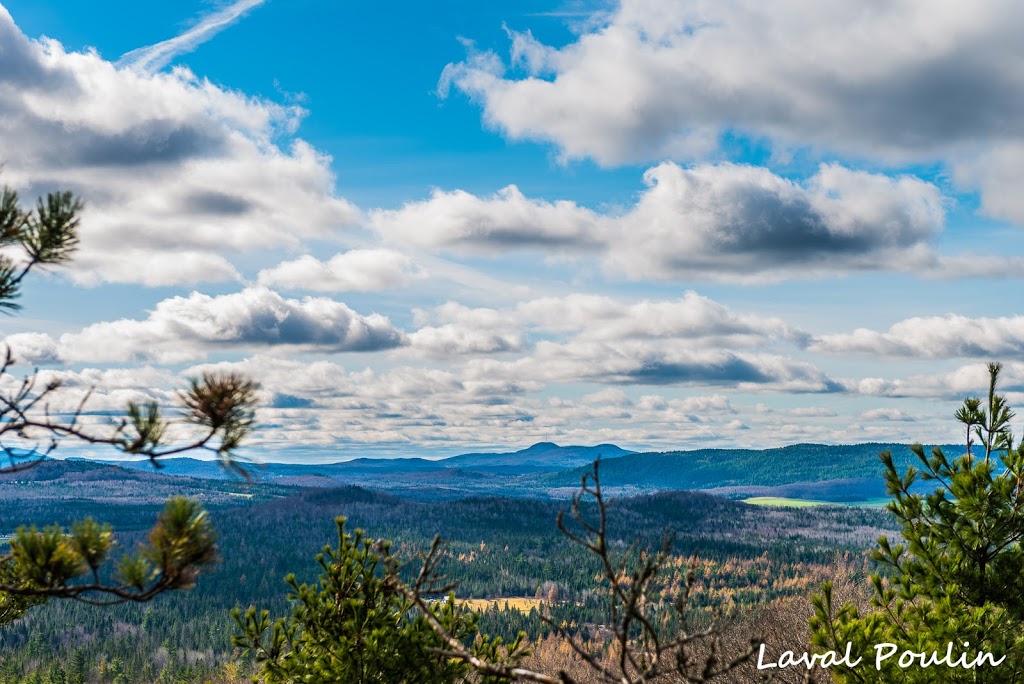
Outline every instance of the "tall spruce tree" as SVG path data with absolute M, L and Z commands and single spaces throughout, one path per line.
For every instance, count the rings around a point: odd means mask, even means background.
M 191 586 L 201 571 L 216 560 L 216 535 L 203 508 L 193 500 L 172 498 L 154 525 L 145 544 L 125 555 L 108 571 L 116 541 L 112 528 L 90 519 L 75 522 L 68 530 L 55 525 L 40 531 L 34 527 L 17 529 L 6 554 L 0 554 L 0 625 L 18 619 L 33 605 L 55 597 L 101 604 L 148 600 L 166 591 Z M 17 361 L 9 347 L 0 354 L 0 474 L 33 468 L 66 438 L 106 446 L 126 454 L 148 457 L 157 467 L 161 457 L 202 449 L 216 454 L 227 467 L 237 467 L 234 452 L 253 427 L 257 385 L 238 374 L 207 374 L 195 379 L 179 395 L 181 414 L 175 421 L 167 417 L 157 402 L 127 404 L 124 419 L 109 426 L 85 425 L 81 418 L 89 394 L 74 411 L 61 413 L 51 410 L 51 403 L 63 389 L 60 381 L 32 372 L 20 380 L 12 376 Z M 29 210 L 22 207 L 17 192 L 7 187 L 0 188 L 0 312 L 18 312 L 22 282 L 33 271 L 67 263 L 72 257 L 79 243 L 78 230 L 83 203 L 70 192 L 51 193 Z M 175 433 L 188 435 L 176 441 L 170 436 Z
M 996 388 L 1002 366 L 992 363 L 988 367 L 990 381 L 987 399 L 967 398 L 954 417 L 964 426 L 966 446 L 964 454 L 952 458 L 936 447 L 929 456 L 920 445 L 912 447 L 921 464 L 898 473 L 889 451 L 881 454 L 890 501 L 888 507 L 900 525 L 902 541 L 895 544 L 882 535 L 872 556 L 879 564 L 879 573 L 872 576 L 872 610 L 862 613 L 851 604 L 834 607 L 831 586 L 826 584 L 821 595 L 815 598 L 815 614 L 811 623 L 813 643 L 823 650 L 843 651 L 849 642 L 852 652 L 866 657 L 858 667 L 833 669 L 837 682 L 967 682 L 992 684 L 1024 681 L 1024 548 L 1024 443 L 1015 445 L 1010 423 L 1014 414 Z M 937 653 L 941 661 L 951 651 L 953 662 L 973 662 L 979 652 L 990 652 L 999 665 L 986 664 L 972 669 L 939 663 L 923 668 L 919 659 L 901 668 L 896 656 L 888 658 L 877 668 L 878 644 L 893 643 L 900 652 Z M 922 494 L 917 483 L 935 484 L 934 490 Z

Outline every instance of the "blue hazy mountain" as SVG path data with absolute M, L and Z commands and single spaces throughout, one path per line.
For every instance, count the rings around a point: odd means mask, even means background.
M 610 444 L 592 446 L 562 446 L 549 442 L 541 442 L 516 452 L 488 453 L 470 453 L 442 459 L 406 458 L 361 458 L 342 462 L 322 464 L 290 464 L 269 462 L 244 466 L 255 476 L 261 478 L 319 478 L 344 479 L 377 476 L 406 476 L 431 473 L 458 471 L 512 475 L 546 472 L 552 473 L 589 464 L 599 457 L 603 459 L 623 456 L 635 453 Z M 215 479 L 235 478 L 217 462 L 181 457 L 159 460 L 161 474 Z M 154 465 L 147 460 L 131 461 L 99 461 L 128 468 L 154 470 Z
M 798 444 L 769 449 L 703 449 L 655 453 L 636 453 L 608 444 L 593 446 L 561 446 L 546 441 L 515 452 L 472 453 L 436 460 L 417 458 L 364 458 L 329 464 L 293 464 L 271 463 L 246 466 L 253 479 L 282 485 L 310 487 L 362 486 L 424 499 L 495 495 L 518 497 L 563 496 L 566 489 L 576 487 L 595 459 L 600 458 L 602 485 L 618 494 L 672 490 L 703 490 L 731 498 L 777 496 L 837 502 L 860 502 L 887 497 L 879 453 L 889 449 L 900 472 L 919 463 L 907 445 L 874 443 L 847 445 Z M 237 475 L 224 469 L 217 462 L 183 458 L 164 459 L 157 471 L 149 461 L 117 462 L 118 466 L 164 474 L 216 480 L 237 479 Z M 963 446 L 947 445 L 942 448 L 952 458 L 963 452 Z M 914 489 L 927 490 L 931 484 L 922 482 Z
M 631 454 L 602 462 L 600 471 L 602 484 L 607 487 L 627 487 L 637 490 L 710 490 L 733 497 L 758 496 L 776 496 L 846 502 L 873 499 L 887 496 L 880 457 L 882 451 L 890 451 L 897 470 L 903 473 L 909 465 L 920 469 L 921 463 L 906 444 L 882 443 L 864 443 L 848 445 L 799 444 L 767 449 L 713 449 Z M 539 476 L 536 483 L 543 487 L 564 487 L 576 485 L 588 468 L 578 468 Z M 964 453 L 963 445 L 942 445 L 942 450 L 951 458 Z M 934 488 L 934 483 L 919 483 L 924 490 Z
M 562 446 L 549 442 L 541 442 L 523 450 L 506 453 L 473 453 L 456 456 L 440 461 L 448 467 L 453 467 L 484 472 L 521 472 L 558 471 L 588 465 L 598 458 L 607 459 L 629 455 L 635 453 L 611 444 L 603 444 L 591 447 L 577 446 Z

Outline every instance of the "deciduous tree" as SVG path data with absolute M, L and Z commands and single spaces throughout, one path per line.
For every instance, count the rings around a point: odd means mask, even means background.
M 419 557 L 418 571 L 409 580 L 409 565 L 390 553 L 389 543 L 368 541 L 359 530 L 351 535 L 344 530 L 344 519 L 338 519 L 339 547 L 326 547 L 318 559 L 323 571 L 318 585 L 300 585 L 292 575 L 287 578 L 295 608 L 291 617 L 271 622 L 268 611 L 233 612 L 241 631 L 232 641 L 257 657 L 261 678 L 270 684 L 297 681 L 348 682 L 533 682 L 543 684 L 639 684 L 724 681 L 754 653 L 755 641 L 734 649 L 724 645 L 720 624 L 691 625 L 688 601 L 694 582 L 691 572 L 683 592 L 669 592 L 664 571 L 670 563 L 673 536 L 666 535 L 660 548 L 648 551 L 635 547 L 616 554 L 608 537 L 606 504 L 595 465 L 571 503 L 571 521 L 559 516 L 556 524 L 570 542 L 586 549 L 597 558 L 602 572 L 594 591 L 606 599 L 612 642 L 608 648 L 586 641 L 550 617 L 545 619 L 587 675 L 585 679 L 565 670 L 542 672 L 523 666 L 523 635 L 509 645 L 476 631 L 477 615 L 458 607 L 452 595 L 438 602 L 437 598 L 455 589 L 438 571 L 445 549 L 439 537 Z
M 598 461 L 594 463 L 592 472 L 582 478 L 580 490 L 572 499 L 569 519 L 560 513 L 555 523 L 569 542 L 585 549 L 598 560 L 601 570 L 595 591 L 605 599 L 612 640 L 609 649 L 597 648 L 552 619 L 544 618 L 588 672 L 587 682 L 606 684 L 699 683 L 729 680 L 732 673 L 750 658 L 759 642 L 755 639 L 743 647 L 731 650 L 724 644 L 722 626 L 714 621 L 698 627 L 691 624 L 688 601 L 694 585 L 694 574 L 689 572 L 682 592 L 668 592 L 663 572 L 670 561 L 674 538 L 670 531 L 664 535 L 660 548 L 646 551 L 637 544 L 620 553 L 614 552 L 608 536 L 607 503 L 600 485 Z M 425 597 L 439 590 L 438 565 L 443 553 L 439 538 L 423 556 L 421 570 L 412 584 L 400 583 L 395 563 L 390 573 L 400 591 L 419 609 L 433 629 L 443 640 L 445 654 L 471 666 L 478 673 L 506 681 L 536 682 L 542 684 L 579 684 L 583 681 L 565 671 L 540 672 L 521 667 L 516 658 L 488 659 L 465 647 L 440 621 L 431 617 Z

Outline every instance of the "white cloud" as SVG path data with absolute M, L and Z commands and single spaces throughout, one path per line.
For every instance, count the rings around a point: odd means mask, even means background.
M 696 413 L 701 415 L 714 414 L 735 414 L 736 410 L 725 395 L 718 394 L 711 395 L 693 396 L 680 399 L 668 399 L 655 395 L 644 395 L 637 401 L 637 406 L 651 410 L 662 411 L 668 410 L 688 414 Z
M 187 297 L 175 297 L 160 301 L 145 320 L 124 319 L 92 324 L 78 332 L 62 334 L 56 343 L 35 335 L 14 335 L 7 339 L 17 355 L 29 362 L 53 361 L 84 362 L 147 360 L 169 363 L 188 361 L 212 352 L 263 347 L 284 347 L 292 350 L 345 351 L 373 351 L 393 348 L 404 343 L 404 337 L 385 317 L 378 314 L 366 316 L 357 313 L 341 302 L 324 298 L 286 299 L 266 288 L 250 288 L 234 294 L 210 296 L 195 292 Z
M 80 253 L 68 268 L 76 281 L 91 283 L 107 281 L 165 285 L 237 279 L 239 275 L 228 259 L 240 251 L 298 246 L 303 237 L 324 236 L 358 221 L 358 210 L 335 193 L 329 158 L 292 135 L 305 112 L 221 88 L 179 67 L 168 73 L 147 74 L 128 68 L 117 68 L 94 52 L 67 52 L 56 40 L 30 40 L 20 32 L 5 9 L 0 11 L 0 136 L 3 140 L 4 182 L 21 189 L 27 199 L 52 190 L 71 189 L 84 198 Z
M 471 354 L 489 354 L 522 350 L 523 342 L 521 335 L 515 331 L 501 332 L 478 330 L 454 324 L 447 324 L 440 326 L 426 326 L 409 335 L 410 351 L 436 358 L 446 358 Z
M 410 345 L 403 352 L 439 358 L 465 355 L 525 351 L 528 340 L 542 339 L 550 335 L 571 335 L 576 342 L 612 342 L 630 340 L 685 340 L 704 348 L 758 347 L 783 341 L 803 346 L 810 338 L 808 334 L 791 328 L 779 319 L 753 315 L 738 314 L 717 302 L 688 290 L 681 299 L 628 301 L 600 295 L 580 294 L 532 299 L 509 309 L 473 308 L 452 301 L 432 310 L 414 309 L 414 322 L 421 327 L 409 336 Z
M 936 187 L 910 177 L 892 178 L 825 164 L 803 186 L 782 178 L 763 168 L 725 164 L 687 169 L 666 163 L 649 170 L 644 177 L 650 186 L 630 213 L 623 217 L 609 256 L 610 263 L 633 277 L 685 278 L 694 276 L 718 279 L 757 280 L 798 275 L 814 277 L 833 272 L 864 270 L 902 270 L 934 258 L 928 243 L 940 232 L 944 219 L 941 197 Z
M 942 358 L 975 357 L 1005 358 L 1024 356 L 1024 316 L 1013 316 L 994 318 L 973 318 L 957 315 L 914 317 L 898 322 L 884 332 L 861 328 L 849 333 L 825 335 L 810 345 L 810 350 L 836 354 L 864 354 L 883 357 Z
M 908 415 L 904 410 L 889 408 L 876 408 L 864 412 L 860 414 L 859 419 L 867 421 L 910 422 L 915 422 L 915 417 Z
M 431 247 L 448 247 L 493 254 L 514 247 L 578 248 L 597 247 L 601 239 L 597 233 L 598 215 L 569 201 L 548 202 L 528 199 L 514 186 L 508 186 L 489 198 L 484 199 L 460 190 L 449 192 L 435 190 L 429 200 L 408 203 L 398 210 L 376 210 L 370 213 L 370 223 L 384 238 L 407 244 Z
M 925 4 L 908 0 L 865 6 L 785 0 L 766 6 L 753 0 L 725 3 L 705 1 L 681 4 L 670 0 L 623 0 L 607 20 L 560 49 L 541 45 L 528 33 L 513 33 L 514 61 L 527 70 L 524 75 L 509 74 L 494 53 L 473 53 L 467 61 L 446 67 L 441 86 L 458 88 L 483 105 L 485 120 L 511 137 L 553 141 L 567 157 L 589 156 L 607 164 L 692 153 L 716 145 L 719 132 L 735 128 L 788 143 L 823 145 L 860 154 L 925 158 L 993 134 L 1024 132 L 1017 113 L 1024 96 L 1013 58 L 1024 55 L 1016 36 L 1024 22 L 1024 10 L 1008 0 L 992 0 L 965 5 L 947 1 Z
M 598 12 L 596 20 L 565 46 L 542 45 L 529 31 L 512 31 L 509 64 L 493 52 L 470 50 L 466 60 L 445 67 L 437 91 L 444 97 L 456 88 L 482 107 L 484 123 L 512 139 L 552 142 L 563 159 L 591 158 L 604 166 L 669 159 L 693 161 L 721 154 L 724 139 L 742 134 L 769 144 L 778 156 L 808 149 L 831 157 L 837 154 L 892 164 L 945 162 L 967 186 L 981 189 L 983 208 L 994 216 L 1024 223 L 1024 204 L 1016 184 L 1024 165 L 1024 82 L 1018 76 L 1024 50 L 1018 38 L 1024 26 L 1024 8 L 1010 0 L 982 0 L 974 2 L 899 0 L 883 3 L 827 3 L 787 0 L 765 4 L 757 0 L 678 2 L 671 0 L 620 0 L 613 12 Z
M 604 405 L 620 407 L 628 407 L 634 405 L 623 390 L 616 388 L 608 388 L 585 395 L 579 399 L 582 404 L 597 405 Z
M 743 352 L 707 346 L 668 344 L 661 340 L 640 339 L 609 342 L 593 342 L 575 339 L 562 343 L 542 340 L 538 342 L 532 355 L 512 362 L 478 359 L 467 366 L 477 375 L 514 378 L 527 377 L 549 383 L 569 383 L 588 382 L 617 385 L 732 387 L 740 391 L 829 392 L 842 391 L 843 385 L 809 363 L 776 354 Z
M 576 294 L 532 300 L 516 306 L 515 317 L 547 331 L 576 331 L 581 339 L 596 340 L 614 340 L 642 338 L 661 338 L 704 339 L 710 344 L 727 344 L 731 346 L 747 346 L 761 344 L 770 339 L 786 339 L 803 343 L 807 334 L 792 329 L 779 319 L 763 316 L 737 314 L 726 306 L 692 291 L 687 291 L 682 298 L 674 300 L 645 300 L 630 302 L 599 295 Z
M 962 186 L 979 188 L 982 212 L 990 216 L 1020 224 L 1024 223 L 1024 194 L 1020 193 L 1019 180 L 1024 170 L 1024 139 L 1017 138 L 1010 140 L 996 139 L 969 153 L 957 157 L 953 165 L 954 177 Z
M 942 196 L 936 186 L 911 177 L 895 177 L 853 170 L 837 165 L 824 165 L 802 184 L 780 177 L 766 168 L 723 163 L 686 168 L 670 162 L 649 169 L 643 177 L 648 186 L 634 205 L 621 212 L 600 214 L 568 201 L 552 202 L 524 197 L 516 188 L 507 188 L 494 198 L 482 199 L 462 191 L 437 192 L 428 200 L 409 204 L 397 211 L 373 211 L 370 222 L 384 239 L 465 252 L 498 255 L 511 248 L 543 250 L 546 255 L 571 246 L 574 254 L 594 252 L 609 269 L 635 279 L 695 279 L 752 282 L 876 270 L 910 271 L 942 278 L 960 275 L 932 246 L 946 219 Z M 1012 265 L 993 258 L 997 265 Z M 982 275 L 976 269 L 966 275 Z
M 821 406 L 815 406 L 811 407 L 799 407 L 786 410 L 787 415 L 800 418 L 835 417 L 838 414 L 832 409 Z
M 425 276 L 424 272 L 416 267 L 410 258 L 393 250 L 379 248 L 352 250 L 338 254 L 324 262 L 308 254 L 260 272 L 258 278 L 259 284 L 286 289 L 297 289 L 324 292 L 369 291 L 383 290 L 407 283 L 410 279 Z
M 9 350 L 15 362 L 20 364 L 35 365 L 41 365 L 57 363 L 61 363 L 61 355 L 59 346 L 48 334 L 31 332 L 8 335 L 3 341 Z
M 267 0 L 237 0 L 230 4 L 201 18 L 196 25 L 187 31 L 175 37 L 156 44 L 133 50 L 122 56 L 118 63 L 118 67 L 127 67 L 146 72 L 154 72 L 164 67 L 179 55 L 192 51 L 199 45 L 207 41 L 241 18 L 246 13 Z
M 76 371 L 61 369 L 41 369 L 36 378 L 36 387 L 42 387 L 54 381 L 61 383 L 61 388 L 48 396 L 46 410 L 57 416 L 71 414 L 82 408 L 87 415 L 83 421 L 104 424 L 113 424 L 108 414 L 122 415 L 128 401 L 141 402 L 155 400 L 165 404 L 176 404 L 176 390 L 184 386 L 181 379 L 168 371 L 148 366 L 106 369 L 87 368 Z M 7 393 L 17 391 L 23 379 L 13 374 L 8 373 L 0 376 L 0 391 Z
M 99 390 L 94 410 L 119 411 L 127 400 L 154 398 L 170 405 L 183 378 L 209 370 L 236 370 L 262 383 L 265 399 L 258 416 L 261 426 L 253 443 L 260 449 L 320 449 L 334 458 L 380 452 L 409 455 L 417 449 L 472 450 L 488 444 L 506 448 L 548 439 L 566 444 L 610 442 L 634 448 L 661 450 L 713 446 L 773 446 L 802 441 L 844 443 L 869 439 L 878 441 L 957 440 L 957 429 L 947 420 L 924 420 L 904 408 L 860 409 L 849 415 L 841 411 L 837 422 L 817 419 L 831 417 L 830 411 L 807 407 L 772 412 L 744 401 L 736 407 L 724 393 L 688 395 L 667 384 L 659 394 L 645 394 L 631 400 L 627 387 L 611 386 L 571 400 L 549 383 L 566 368 L 553 368 L 550 378 L 533 374 L 538 364 L 551 363 L 552 355 L 543 355 L 539 361 L 503 362 L 481 359 L 448 369 L 402 366 L 385 370 L 366 368 L 348 370 L 331 361 L 306 361 L 273 355 L 257 355 L 243 360 L 201 364 L 177 373 L 151 368 L 63 371 L 43 371 L 45 379 L 61 377 L 70 388 L 58 410 L 72 410 L 82 392 L 95 385 Z M 876 394 L 913 397 L 932 414 L 938 413 L 934 399 L 955 401 L 984 390 L 985 370 L 982 364 L 952 373 L 886 381 Z M 775 380 L 755 386 L 730 385 L 729 393 L 750 396 L 749 392 L 810 390 L 809 375 L 797 383 L 797 363 L 748 356 L 766 372 L 790 370 L 787 382 Z M 1014 396 L 1024 387 L 1024 365 L 1007 364 L 1005 388 Z M 749 437 L 735 434 L 745 426 L 751 428 Z M 910 433 L 903 427 L 913 419 L 917 427 Z M 941 404 L 942 412 L 951 413 L 953 405 Z M 529 382 L 519 371 L 530 368 Z
M 409 335 L 409 346 L 404 352 L 434 358 L 442 358 L 478 354 L 491 354 L 524 350 L 525 345 L 523 324 L 507 312 L 489 308 L 471 308 L 455 302 L 448 302 L 430 312 L 420 309 L 414 310 L 414 322 L 422 327 Z
M 184 246 L 167 254 L 141 245 L 137 247 L 127 247 L 114 252 L 110 250 L 94 250 L 87 247 L 75 255 L 70 267 L 70 276 L 79 283 L 88 286 L 97 285 L 103 282 L 137 284 L 154 287 L 203 282 L 220 282 L 240 279 L 240 274 L 225 256 L 209 251 L 195 251 Z
M 950 371 L 931 374 L 914 375 L 904 378 L 866 378 L 844 383 L 849 391 L 874 396 L 901 398 L 960 400 L 969 396 L 981 396 L 986 390 L 990 381 L 986 363 L 973 363 L 960 366 Z M 1024 397 L 1024 363 L 1012 361 L 1003 364 L 1003 370 L 1000 376 L 1000 392 L 1006 395 L 1013 404 L 1019 403 Z
M 254 279 L 261 286 L 215 296 L 197 293 L 164 299 L 149 313 L 95 324 L 61 335 L 26 331 L 5 338 L 22 362 L 74 364 L 73 369 L 43 370 L 70 383 L 56 410 L 69 410 L 88 387 L 98 385 L 96 411 L 113 410 L 129 399 L 153 397 L 170 404 L 182 377 L 160 368 L 81 369 L 83 363 L 199 363 L 184 374 L 214 367 L 239 369 L 265 384 L 259 444 L 279 447 L 473 447 L 547 440 L 660 447 L 855 440 L 904 434 L 897 423 L 924 414 L 916 404 L 937 405 L 983 391 L 988 377 L 981 363 L 929 376 L 836 379 L 844 360 L 812 364 L 803 351 L 909 358 L 1021 357 L 1024 326 L 1017 317 L 908 319 L 885 331 L 862 330 L 818 339 L 761 309 L 738 310 L 691 291 L 667 298 L 651 289 L 601 279 L 757 282 L 883 271 L 943 278 L 1022 275 L 1024 256 L 939 253 L 947 202 L 935 185 L 916 179 L 826 164 L 799 181 L 761 167 L 695 161 L 722 159 L 721 133 L 752 135 L 782 156 L 793 150 L 823 156 L 838 148 L 879 168 L 892 161 L 946 159 L 957 183 L 980 187 L 983 210 L 1002 219 L 1024 216 L 1016 181 L 1024 165 L 1017 82 L 985 60 L 1006 45 L 992 40 L 990 54 L 966 49 L 992 36 L 988 1 L 971 10 L 940 3 L 927 16 L 904 0 L 855 10 L 783 0 L 768 10 L 747 0 L 730 4 L 629 0 L 565 49 L 543 45 L 527 33 L 512 33 L 512 63 L 530 76 L 512 76 L 492 53 L 447 69 L 446 84 L 480 99 L 489 122 L 514 137 L 553 141 L 565 158 L 590 157 L 604 164 L 686 158 L 650 167 L 636 199 L 618 208 L 526 195 L 512 184 L 490 196 L 443 189 L 393 210 L 361 212 L 336 194 L 330 159 L 295 136 L 305 111 L 230 91 L 181 69 L 152 73 L 264 0 L 230 0 L 180 37 L 127 55 L 121 69 L 92 52 L 70 53 L 54 41 L 26 39 L 0 7 L 0 125 L 5 183 L 14 183 L 29 200 L 50 189 L 72 188 L 87 200 L 82 249 L 69 271 L 78 283 L 189 284 Z M 379 314 L 364 314 L 328 297 L 287 298 L 269 288 L 314 292 L 374 292 L 408 285 L 418 309 L 407 334 Z M 798 408 L 752 405 L 771 394 L 829 392 L 912 399 L 878 410 L 863 396 Z M 377 231 L 379 246 L 339 252 L 340 230 L 355 225 Z M 364 350 L 391 353 L 363 355 L 368 367 L 287 357 Z M 391 293 L 353 300 L 378 304 L 402 322 L 408 313 Z M 1009 363 L 1004 386 L 1013 396 L 1024 391 L 1024 365 Z M 1016 42 L 1018 11 L 1006 9 L 1006 37 Z M 977 100 L 945 97 L 977 87 Z M 489 268 L 512 250 L 532 251 Z M 68 330 L 51 321 L 42 330 Z
M 292 397 L 293 408 L 265 409 L 260 416 L 269 424 L 260 431 L 261 444 L 295 448 L 298 444 L 329 447 L 336 457 L 345 446 L 365 455 L 366 449 L 395 447 L 408 455 L 408 445 L 452 449 L 496 445 L 503 449 L 547 439 L 565 444 L 611 442 L 627 445 L 650 444 L 666 449 L 683 445 L 736 444 L 730 433 L 746 422 L 723 394 L 680 396 L 645 395 L 632 402 L 620 388 L 609 388 L 574 400 L 558 396 L 548 396 L 543 383 L 516 381 L 473 364 L 449 371 L 404 366 L 381 372 L 369 369 L 348 372 L 331 362 L 302 363 L 296 360 L 262 356 L 241 361 L 199 365 L 186 371 L 190 376 L 211 369 L 242 371 L 260 381 L 266 390 Z
M 198 376 L 205 371 L 232 371 L 239 372 L 254 379 L 266 388 L 276 393 L 297 396 L 317 400 L 331 397 L 344 396 L 350 393 L 345 369 L 336 363 L 328 361 L 305 361 L 261 354 L 257 354 L 242 360 L 221 362 L 194 366 L 185 371 L 186 375 Z

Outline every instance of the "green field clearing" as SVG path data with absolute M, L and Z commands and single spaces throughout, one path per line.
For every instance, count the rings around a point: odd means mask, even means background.
M 740 500 L 744 503 L 760 506 L 772 506 L 802 508 L 826 505 L 881 509 L 886 507 L 891 499 L 887 497 L 883 497 L 856 501 L 826 501 L 781 497 L 769 497 L 753 497 Z
M 811 500 L 780 497 L 754 497 L 742 500 L 745 503 L 760 506 L 774 506 L 800 508 L 810 507 L 824 505 L 829 505 L 830 502 Z
M 880 497 L 871 499 L 849 503 L 847 505 L 871 508 L 885 508 L 892 499 L 888 497 Z

